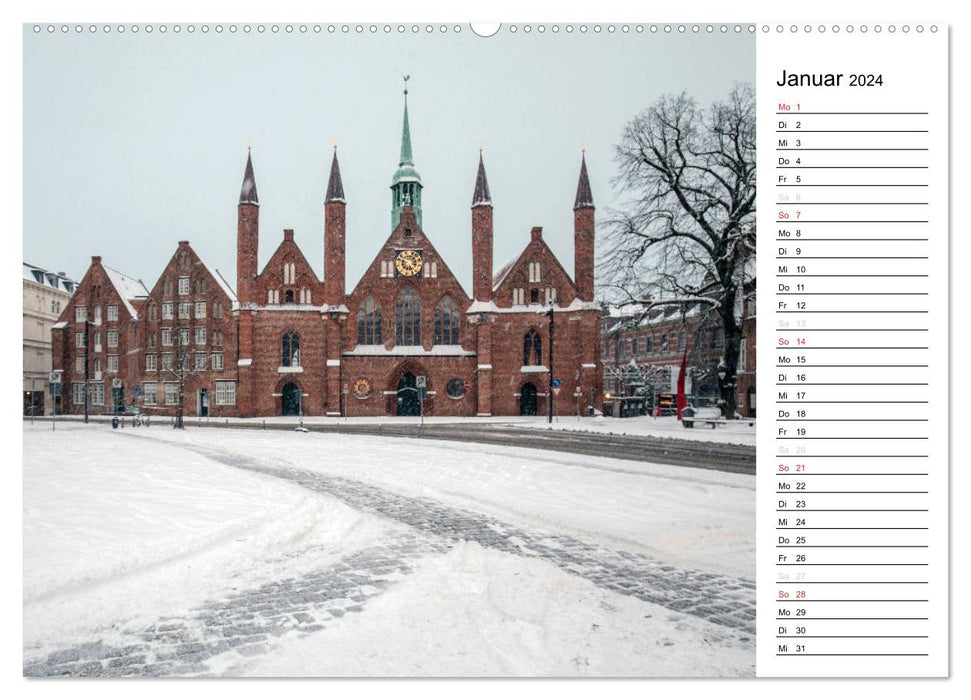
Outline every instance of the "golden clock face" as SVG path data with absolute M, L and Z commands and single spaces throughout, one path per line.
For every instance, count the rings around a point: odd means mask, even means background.
M 399 252 L 394 263 L 399 274 L 403 276 L 409 277 L 417 275 L 420 271 L 423 263 L 421 255 L 417 250 L 405 250 Z

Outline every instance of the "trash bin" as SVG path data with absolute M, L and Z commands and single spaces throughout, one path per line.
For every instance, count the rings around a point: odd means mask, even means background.
M 112 428 L 116 430 L 119 426 L 119 420 L 117 417 L 113 417 L 112 420 Z
M 682 421 L 685 428 L 693 428 L 694 419 L 695 413 L 695 409 L 689 406 L 682 408 Z

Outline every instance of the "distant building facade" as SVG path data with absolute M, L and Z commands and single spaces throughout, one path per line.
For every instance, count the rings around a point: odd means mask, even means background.
M 685 391 L 699 403 L 714 402 L 720 397 L 718 372 L 725 346 L 724 332 L 718 315 L 698 303 L 685 306 L 658 306 L 649 310 L 639 306 L 605 307 L 601 319 L 601 352 L 603 360 L 605 392 L 609 398 L 643 396 L 648 410 L 668 400 L 662 397 L 676 394 L 682 359 L 686 355 Z M 747 286 L 741 310 L 743 335 L 735 390 L 737 411 L 743 416 L 756 417 L 756 297 L 754 281 Z
M 391 182 L 391 232 L 350 294 L 345 288 L 346 209 L 348 205 L 335 149 L 323 204 L 324 277 L 320 278 L 301 251 L 290 228 L 262 268 L 258 260 L 260 207 L 252 158 L 248 155 L 237 210 L 237 288 L 233 291 L 218 272 L 201 261 L 187 242 L 182 242 L 152 289 L 103 265 L 97 255 L 81 283 L 73 307 L 63 312 L 54 331 L 55 362 L 71 388 L 66 410 L 78 414 L 87 405 L 108 413 L 130 405 L 172 414 L 181 397 L 186 415 L 276 416 L 283 415 L 382 416 L 412 415 L 467 416 L 554 414 L 567 415 L 601 406 L 603 390 L 598 323 L 601 309 L 593 300 L 594 276 L 595 211 L 584 155 L 574 201 L 575 270 L 571 278 L 545 242 L 542 227 L 533 227 L 528 243 L 518 256 L 493 274 L 493 205 L 481 153 L 471 205 L 472 295 L 467 294 L 422 228 L 422 180 L 414 164 L 406 100 L 399 163 Z M 552 319 L 538 313 L 552 309 Z
M 49 384 L 49 377 L 53 367 L 52 360 L 51 329 L 58 318 L 69 305 L 77 283 L 62 272 L 53 272 L 23 262 L 23 415 L 50 415 L 55 408 L 60 409 L 59 397 L 52 397 Z

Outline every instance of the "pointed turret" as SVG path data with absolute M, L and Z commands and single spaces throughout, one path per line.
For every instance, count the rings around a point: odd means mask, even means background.
M 585 302 L 593 302 L 594 286 L 595 237 L 595 212 L 585 159 L 585 147 L 584 147 L 574 209 L 575 269 L 574 279 L 579 299 Z
M 335 146 L 325 201 L 325 203 L 334 201 L 345 202 L 345 198 L 337 155 L 336 146 Z
M 249 151 L 239 201 L 240 204 L 259 204 L 257 191 L 251 157 L 251 150 Z
M 473 207 L 484 205 L 492 206 L 492 202 L 481 150 L 480 151 L 480 158 L 472 204 Z
M 257 260 L 259 241 L 259 206 L 251 155 L 251 145 L 247 159 L 238 207 L 237 238 L 237 297 L 240 304 L 255 303 L 255 286 L 257 274 Z
M 345 301 L 346 218 L 346 204 L 337 155 L 337 146 L 335 138 L 333 156 L 324 209 L 324 287 L 325 303 L 335 306 L 342 306 Z
M 489 302 L 492 296 L 493 232 L 493 207 L 480 146 L 480 159 L 471 209 L 472 213 L 473 284 L 473 298 L 477 301 Z
M 582 157 L 581 167 L 575 200 L 574 209 L 590 207 L 594 207 L 593 199 L 586 167 L 585 158 L 585 151 Z
M 411 76 L 405 76 L 404 105 L 404 111 L 399 166 L 394 174 L 391 187 L 392 191 L 392 228 L 396 228 L 401 219 L 402 208 L 406 206 L 411 207 L 418 225 L 421 226 L 422 217 L 421 202 L 421 194 L 422 186 L 420 176 L 414 166 L 407 101 L 407 81 Z

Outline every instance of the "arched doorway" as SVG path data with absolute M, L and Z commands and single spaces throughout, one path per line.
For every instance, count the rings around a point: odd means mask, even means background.
M 520 394 L 520 415 L 524 415 L 533 416 L 537 414 L 537 391 L 535 386 L 532 382 L 528 382 L 521 387 Z
M 282 390 L 282 415 L 287 416 L 296 416 L 301 414 L 302 398 L 302 393 L 299 386 L 292 382 L 286 384 Z
M 396 415 L 401 416 L 417 416 L 421 414 L 420 405 L 416 383 L 416 376 L 410 372 L 405 372 L 399 381 L 397 387 Z

